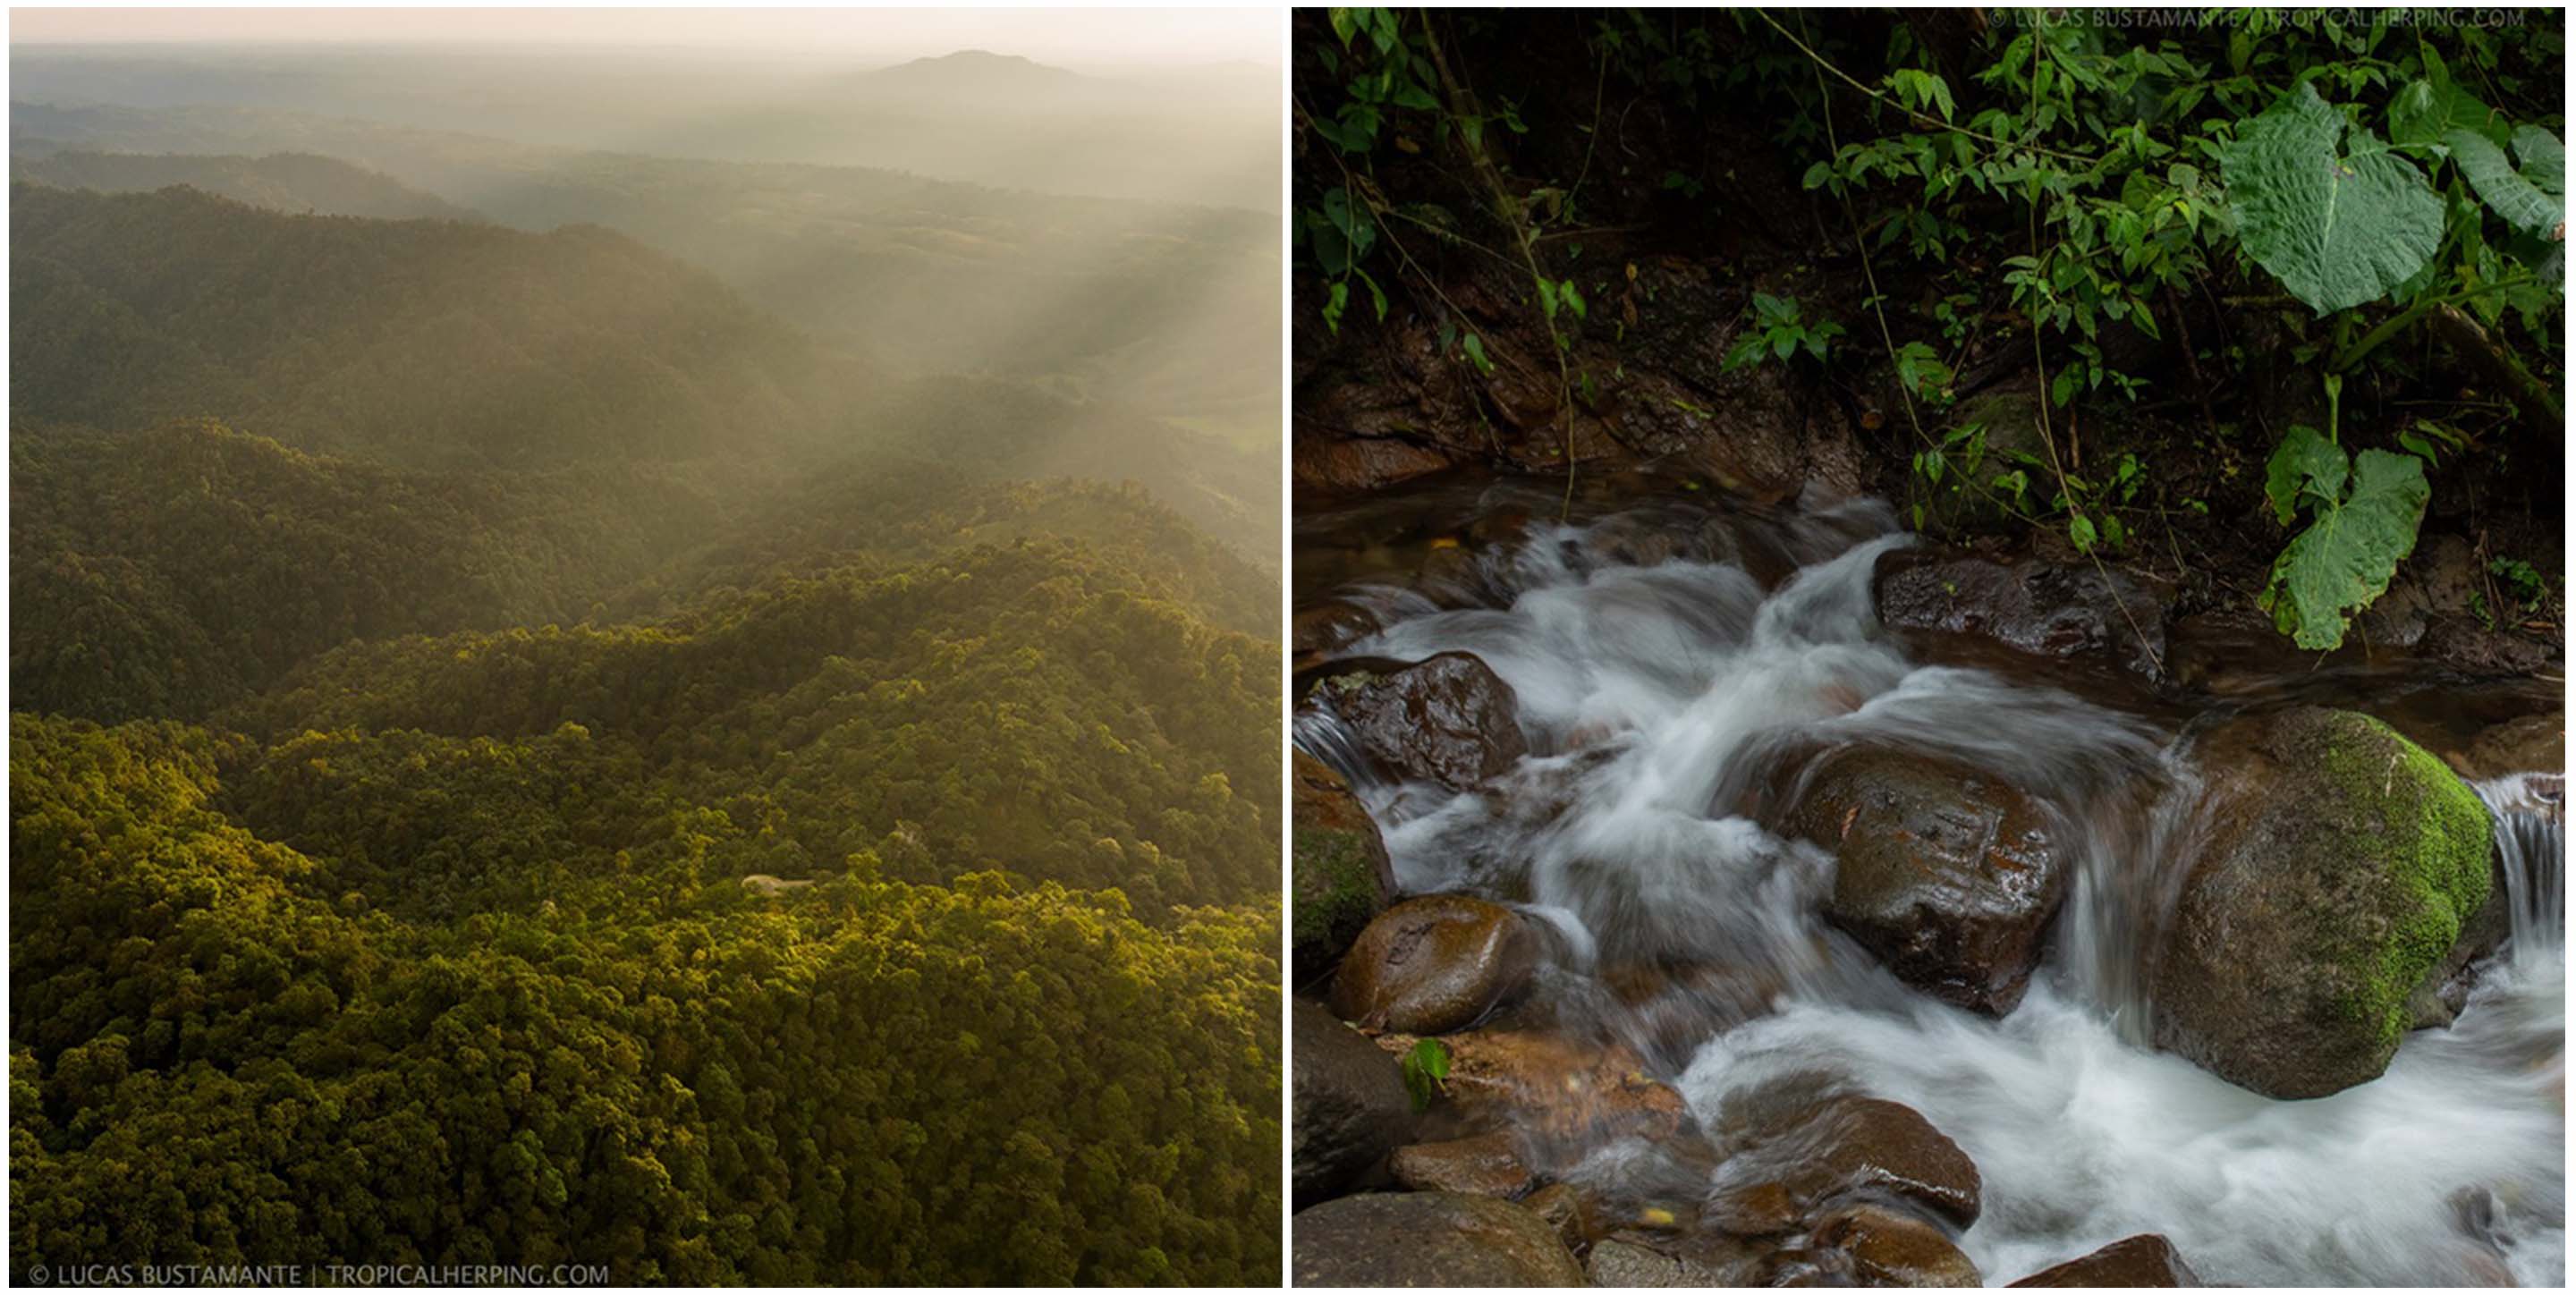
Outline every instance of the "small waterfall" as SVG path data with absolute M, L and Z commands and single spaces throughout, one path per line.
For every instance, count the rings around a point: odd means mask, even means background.
M 2506 948 L 2517 965 L 2563 957 L 2565 901 L 2564 884 L 2564 777 L 2559 774 L 2523 773 L 2471 784 L 2494 814 L 2498 858 L 2510 905 L 2511 931 Z
M 1290 735 L 1296 748 L 1331 769 L 1366 803 L 1386 788 L 1386 780 L 1344 720 L 1332 709 L 1329 697 L 1321 697 L 1295 711 Z

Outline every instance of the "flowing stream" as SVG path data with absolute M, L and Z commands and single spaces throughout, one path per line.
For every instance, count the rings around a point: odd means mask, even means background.
M 2555 770 L 2478 785 L 2497 818 L 2514 927 L 2453 1026 L 2410 1033 L 2384 1077 L 2320 1100 L 2271 1101 L 2145 1045 L 2154 1008 L 2140 966 L 2150 930 L 2172 906 L 2194 829 L 2187 752 L 2201 707 L 2107 685 L 2080 695 L 2034 669 L 1919 661 L 1874 616 L 1870 574 L 1881 553 L 1914 542 L 1875 501 L 1758 508 L 1666 488 L 1584 501 L 1567 524 L 1535 488 L 1503 482 L 1443 487 L 1300 523 L 1300 582 L 1372 609 L 1383 629 L 1338 654 L 1412 661 L 1447 650 L 1473 652 L 1514 689 L 1530 754 L 1495 786 L 1471 795 L 1383 778 L 1323 702 L 1299 713 L 1297 743 L 1347 777 L 1381 827 L 1404 892 L 1471 891 L 1517 905 L 1561 933 L 1552 990 L 1560 1017 L 1637 1046 L 1712 1127 L 1732 1096 L 1779 1075 L 1812 1075 L 1914 1107 L 1969 1154 L 1984 1176 L 1985 1209 L 1960 1246 L 1998 1284 L 2142 1231 L 2164 1233 L 2206 1281 L 2239 1284 L 2564 1284 L 2562 841 Z M 1817 916 L 1836 864 L 1821 848 L 1766 832 L 1752 811 L 1819 751 L 1857 740 L 1959 761 L 2010 783 L 2041 803 L 2074 856 L 2074 880 L 2039 974 L 2016 1010 L 1997 1021 L 1905 987 Z M 1598 988 L 1621 967 L 1717 963 L 1751 975 L 1757 993 L 1686 996 L 1642 1014 Z M 2442 689 L 2312 675 L 2282 680 L 2281 693 L 2347 686 L 2355 709 L 2440 708 Z M 1614 1144 L 1595 1158 L 1647 1154 Z

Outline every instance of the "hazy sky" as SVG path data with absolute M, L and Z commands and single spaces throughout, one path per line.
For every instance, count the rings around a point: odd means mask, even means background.
M 1278 9 L 1016 9 L 951 7 L 938 9 L 580 9 L 129 9 L 15 8 L 10 11 L 12 43 L 159 42 L 481 42 L 768 49 L 891 62 L 971 48 L 996 50 L 1053 63 L 1094 67 L 1246 59 L 1277 66 L 1284 25 Z

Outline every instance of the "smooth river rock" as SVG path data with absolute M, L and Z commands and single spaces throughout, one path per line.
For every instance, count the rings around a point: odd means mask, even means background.
M 1433 895 L 1404 900 L 1370 922 L 1345 954 L 1333 978 L 1328 1004 L 1345 1020 L 1408 1034 L 1441 1034 L 1468 1026 L 1527 989 L 1545 949 L 1540 934 L 1517 914 L 1497 904 L 1461 895 Z
M 1439 783 L 1457 791 L 1469 790 L 1511 769 L 1528 750 L 1516 720 L 1517 701 L 1513 690 L 1475 655 L 1449 651 L 1410 665 L 1359 669 L 1324 677 L 1318 688 L 1371 755 L 1385 769 L 1401 778 Z
M 2489 814 L 2477 796 L 2437 759 L 2374 718 L 2350 712 L 2303 707 L 2230 721 L 2201 738 L 2194 755 L 2204 783 L 2200 848 L 2188 862 L 2179 902 L 2158 951 L 2153 988 L 2156 1043 L 2241 1086 L 2275 1098 L 2318 1098 L 2381 1075 L 2414 1017 L 2408 1003 L 2420 984 L 2438 971 L 2491 889 L 2494 852 Z
M 1982 1284 L 1979 1271 L 1943 1230 L 1933 1222 L 1904 1211 L 1866 1202 L 1840 1207 L 1816 1221 L 1813 1230 L 1814 1244 L 1849 1254 L 1858 1275 L 1870 1286 L 1973 1288 Z
M 1443 1192 L 1363 1193 L 1298 1211 L 1291 1220 L 1293 1280 L 1297 1286 L 1495 1287 L 1584 1286 L 1585 1272 L 1545 1220 L 1521 1206 L 1484 1197 Z
M 1405 1139 L 1412 1123 L 1410 1099 L 1397 1061 L 1318 1004 L 1303 998 L 1292 1000 L 1291 1079 L 1292 1198 L 1300 1208 L 1347 1191 Z
M 2110 1243 L 2087 1255 L 2061 1263 L 2011 1283 L 2012 1287 L 2196 1287 L 2203 1284 L 2167 1239 L 2159 1234 L 2143 1234 Z
M 1973 1160 L 1910 1106 L 1858 1095 L 1810 1097 L 1793 1084 L 1780 1084 L 1730 1098 L 1719 1133 L 1737 1152 L 1724 1163 L 1707 1213 L 1712 1222 L 1740 1236 L 1790 1232 L 1814 1220 L 1816 1209 L 1853 1199 L 1900 1202 L 1960 1231 L 1973 1225 L 1982 1207 L 1982 1181 Z
M 1524 1164 L 1509 1130 L 1497 1130 L 1468 1137 L 1399 1147 L 1389 1158 L 1389 1173 L 1403 1188 L 1419 1191 L 1444 1191 L 1514 1200 L 1530 1189 L 1534 1180 L 1530 1169 Z
M 1832 751 L 1813 772 L 1783 828 L 1836 854 L 1838 863 L 1825 917 L 1879 957 L 1900 978 L 1948 1002 L 1992 1015 L 2004 1015 L 2019 1003 L 2041 955 L 2045 934 L 2069 887 L 2069 868 L 2039 808 L 2015 789 L 1961 765 L 1905 752 L 1863 747 Z

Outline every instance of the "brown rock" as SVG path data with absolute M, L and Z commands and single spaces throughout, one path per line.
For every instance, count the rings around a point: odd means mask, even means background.
M 1582 1200 L 1574 1188 L 1564 1183 L 1552 1183 L 1533 1192 L 1519 1202 L 1525 1208 L 1536 1214 L 1550 1226 L 1570 1250 L 1579 1250 L 1586 1240 Z
M 1535 973 L 1543 948 L 1540 936 L 1518 915 L 1493 903 L 1457 895 L 1434 895 L 1405 900 L 1380 915 L 1363 930 L 1335 971 L 1329 1002 L 1337 1014 L 1368 1027 L 1414 1034 L 1438 1034 L 1466 1027 L 1523 991 Z
M 1292 1197 L 1300 1207 L 1327 1199 L 1352 1187 L 1405 1137 L 1412 1121 L 1411 1102 L 1397 1062 L 1311 1000 L 1292 1000 L 1291 1081 Z
M 1529 1189 L 1534 1177 L 1521 1160 L 1510 1132 L 1498 1130 L 1465 1138 L 1429 1143 L 1420 1143 L 1398 1149 L 1390 1158 L 1389 1169 L 1396 1182 L 1409 1190 L 1450 1192 L 1503 1199 L 1517 1198 Z
M 1719 1193 L 1708 1207 L 1707 1220 L 1729 1233 L 1745 1236 L 1760 1236 L 1791 1232 L 1802 1222 L 1806 1205 L 1784 1182 L 1763 1181 L 1732 1188 Z
M 1671 1254 L 1630 1240 L 1611 1238 L 1596 1242 L 1585 1259 L 1585 1270 L 1591 1285 L 1603 1287 L 1659 1288 L 1674 1287 L 1705 1288 L 1750 1285 L 1757 1272 L 1752 1263 L 1713 1264 L 1691 1256 Z
M 1859 1275 L 1870 1285 L 1914 1287 L 1975 1287 L 1983 1284 L 1975 1266 L 1937 1225 L 1912 1215 L 1873 1204 L 1858 1204 L 1840 1208 L 1817 1222 L 1814 1233 L 1815 1243 L 1850 1254 Z
M 1473 1123 L 1495 1126 L 1508 1124 L 1540 1136 L 1572 1139 L 1624 1133 L 1652 1140 L 1672 1137 L 1687 1121 L 1687 1107 L 1677 1091 L 1643 1073 L 1639 1057 L 1621 1046 L 1600 1047 L 1544 1031 L 1484 1030 L 1444 1038 L 1450 1054 L 1450 1073 L 1445 1082 L 1448 1103 Z M 1399 1057 L 1414 1046 L 1414 1036 L 1390 1033 L 1377 1039 L 1379 1047 Z
M 1292 885 L 1291 889 L 1292 973 L 1300 985 L 1326 973 L 1388 902 L 1396 890 L 1391 865 L 1378 828 L 1343 780 L 1320 762 L 1300 752 L 1292 758 Z
M 2058 564 L 2032 559 L 2005 562 L 1960 551 L 1899 549 L 1882 555 L 1872 577 L 1880 621 L 1891 628 L 1980 636 L 1997 641 L 2022 653 L 2051 658 L 2099 657 L 2150 679 L 2160 678 L 2165 650 L 2165 614 L 2170 595 L 2122 573 L 2084 564 Z
M 1451 466 L 1450 455 L 1399 439 L 1329 439 L 1299 435 L 1293 443 L 1292 471 L 1299 494 L 1344 495 L 1363 493 Z
M 1298 669 L 1305 669 L 1380 629 L 1376 614 L 1354 603 L 1336 599 L 1311 606 L 1297 612 L 1291 621 L 1290 650 Z
M 2061 1263 L 2011 1283 L 2015 1287 L 2196 1287 L 2203 1284 L 2166 1238 L 2156 1234 L 2142 1234 L 2108 1244 L 2089 1254 Z
M 1854 1195 L 1905 1200 L 1960 1230 L 1973 1224 L 1981 1207 L 1982 1182 L 1974 1164 L 1959 1147 L 1910 1107 L 1880 1099 L 1848 1095 L 1817 1097 L 1793 1083 L 1780 1083 L 1731 1099 L 1721 1137 L 1740 1151 L 1724 1164 L 1717 1198 L 1724 1217 L 1752 1230 L 1773 1231 L 1783 1214 L 1809 1215 L 1817 1208 Z M 1780 1204 L 1784 1195 L 1795 1210 Z
M 1353 1195 L 1301 1210 L 1291 1219 L 1293 1280 L 1297 1286 L 1440 1286 L 1485 1287 L 1576 1286 L 1585 1284 L 1583 1270 L 1546 1222 L 1525 1208 L 1489 1198 L 1441 1192 Z
M 2519 717 L 2487 728 L 2474 739 L 2466 753 L 2453 762 L 2464 776 L 2481 780 L 2528 772 L 2563 773 L 2565 769 L 2563 711 Z
M 1326 699 L 1377 762 L 1398 777 L 1435 782 L 1464 792 L 1512 768 L 1529 749 L 1515 719 L 1516 699 L 1512 689 L 1471 653 L 1447 652 L 1384 673 L 1365 669 L 1326 677 L 1320 688 Z
M 1826 917 L 1872 951 L 1902 979 L 1950 1002 L 1996 1016 L 2018 1004 L 2041 954 L 2044 936 L 2069 886 L 2069 867 L 2038 807 L 2011 787 L 1961 765 L 1899 751 L 1847 747 L 1826 756 L 1812 771 L 1782 829 L 1837 853 L 1838 863 Z

